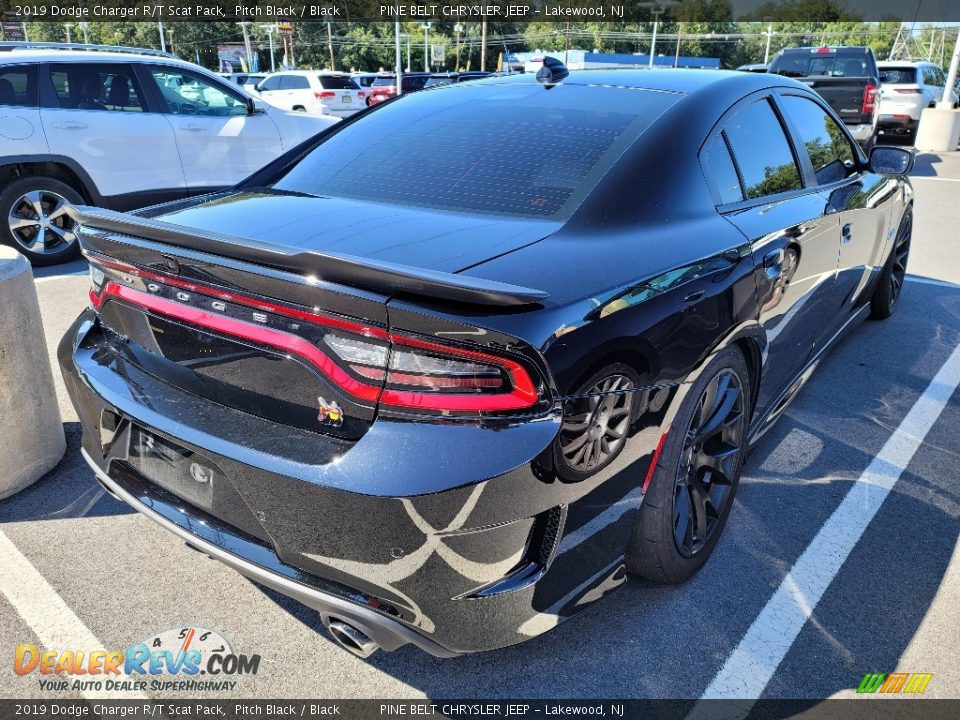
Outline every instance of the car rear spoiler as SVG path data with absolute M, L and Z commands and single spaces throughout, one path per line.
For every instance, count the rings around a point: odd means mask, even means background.
M 83 227 L 162 243 L 181 248 L 244 261 L 299 274 L 313 275 L 328 281 L 383 293 L 402 294 L 475 305 L 505 307 L 521 306 L 541 303 L 549 295 L 542 291 L 515 285 L 342 254 L 299 251 L 295 248 L 263 243 L 256 240 L 202 230 L 89 206 L 72 206 L 69 212 L 74 221 Z M 77 233 L 83 245 L 82 232 Z

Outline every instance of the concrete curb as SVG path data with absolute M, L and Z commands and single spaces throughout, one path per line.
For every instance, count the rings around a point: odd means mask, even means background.
M 7 497 L 32 484 L 55 466 L 64 455 L 66 446 L 32 272 L 26 259 L 11 248 L 0 246 L 0 499 Z
M 922 113 L 914 144 L 919 151 L 937 152 L 956 151 L 960 142 L 960 110 L 938 106 L 934 108 L 927 108 Z

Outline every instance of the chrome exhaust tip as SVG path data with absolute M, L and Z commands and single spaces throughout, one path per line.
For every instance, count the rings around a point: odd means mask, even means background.
M 379 649 L 379 645 L 359 629 L 341 620 L 331 619 L 326 627 L 335 641 L 347 651 L 361 658 L 367 658 Z

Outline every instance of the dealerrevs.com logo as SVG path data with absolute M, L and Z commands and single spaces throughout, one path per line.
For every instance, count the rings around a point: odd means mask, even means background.
M 871 672 L 866 674 L 857 689 L 857 694 L 922 694 L 933 677 L 933 673 L 912 673 L 896 672 L 888 674 Z
M 60 649 L 43 648 L 31 643 L 20 643 L 15 647 L 13 670 L 19 676 L 36 676 L 41 692 L 78 691 L 148 691 L 231 692 L 237 687 L 239 676 L 256 675 L 262 656 L 236 653 L 231 644 L 222 634 L 206 628 L 191 626 L 164 630 L 122 650 L 64 648 Z

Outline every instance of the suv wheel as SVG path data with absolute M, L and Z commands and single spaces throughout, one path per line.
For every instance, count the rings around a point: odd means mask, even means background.
M 75 258 L 80 250 L 74 229 L 75 223 L 66 212 L 70 205 L 83 204 L 83 198 L 74 188 L 59 180 L 42 176 L 29 176 L 12 181 L 0 194 L 0 241 L 15 248 L 27 257 L 33 265 L 40 266 L 57 264 Z

